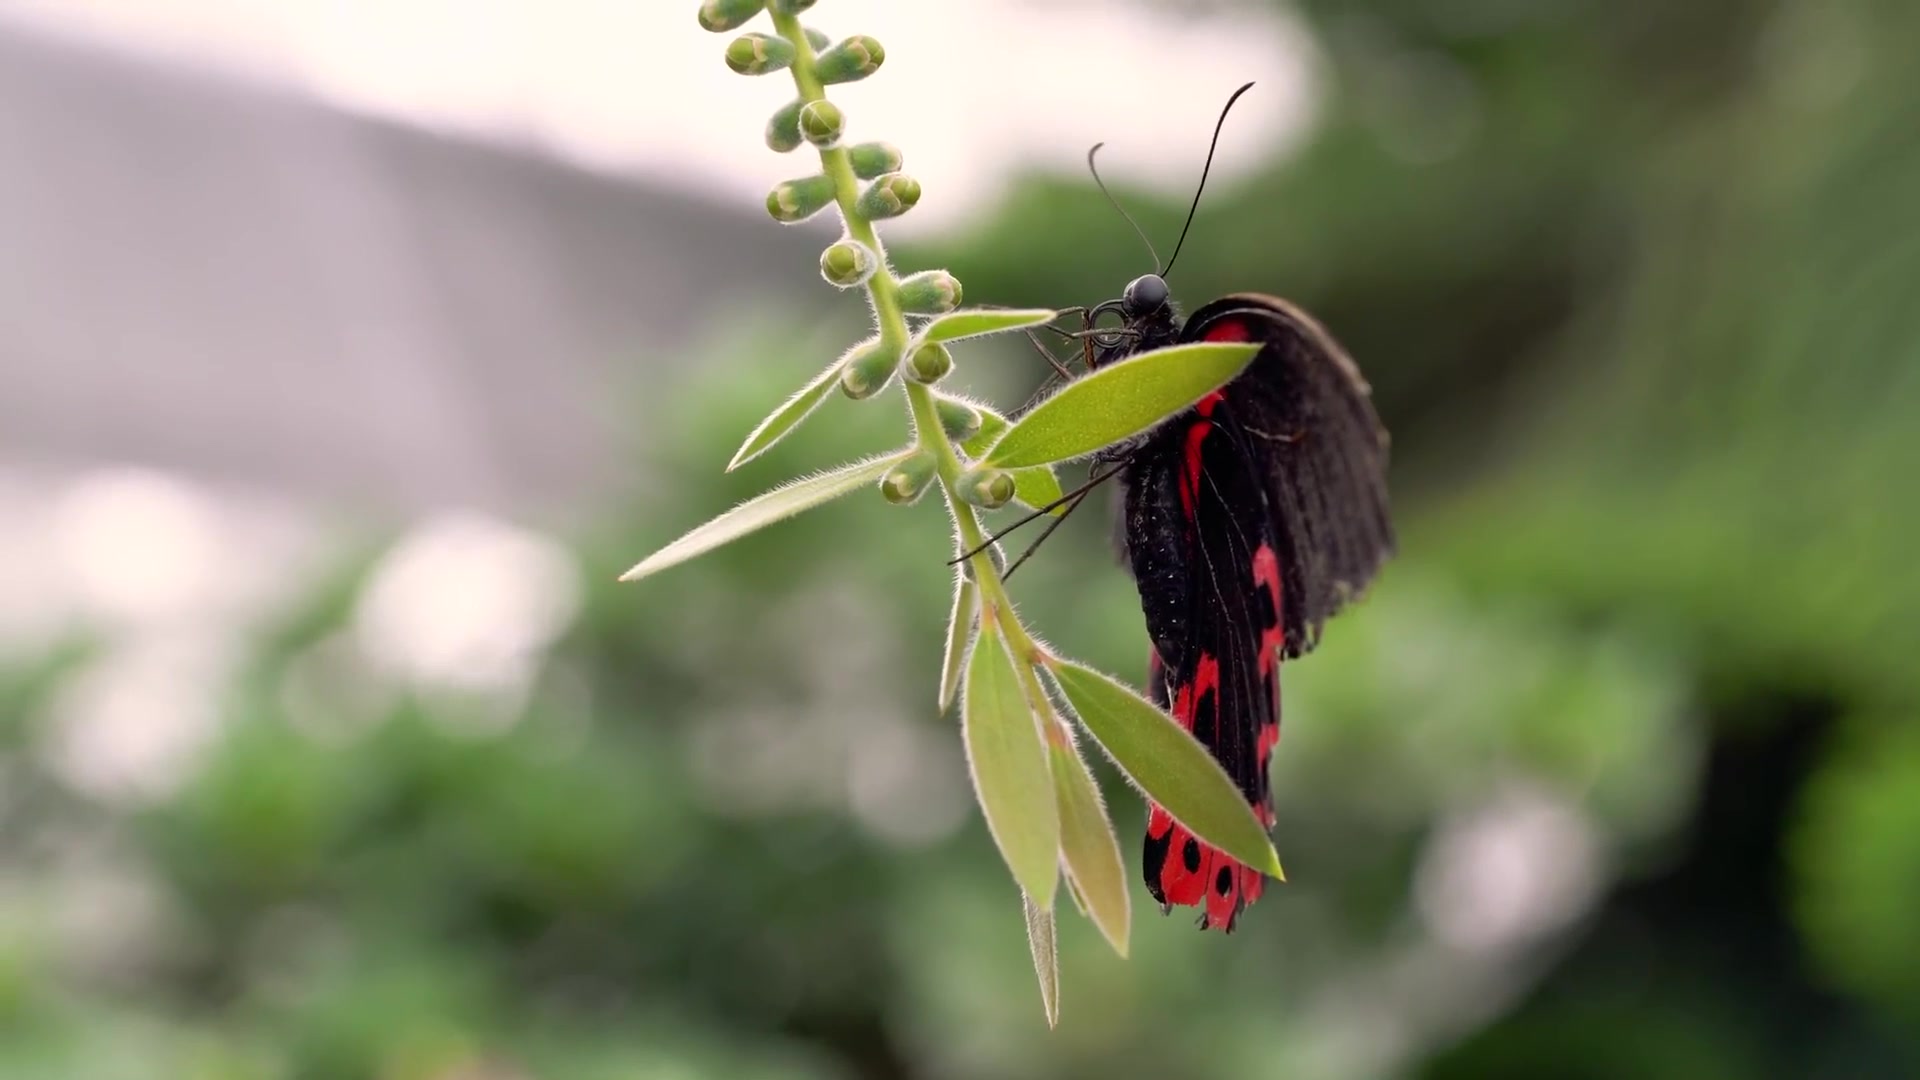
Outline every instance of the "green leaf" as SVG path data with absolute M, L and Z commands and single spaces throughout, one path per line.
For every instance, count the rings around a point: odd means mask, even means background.
M 1032 509 L 1036 510 L 1060 499 L 1065 494 L 1051 466 L 1035 466 L 1012 471 L 1015 482 L 1014 499 Z M 1049 513 L 1057 517 L 1065 512 L 1065 505 L 1053 507 Z
M 798 426 L 830 393 L 837 377 L 847 358 L 844 354 L 764 419 L 748 436 L 726 467 L 726 471 L 730 472 L 768 450 Z
M 975 308 L 955 311 L 935 318 L 920 331 L 919 339 L 928 342 L 944 342 L 1023 329 L 1051 322 L 1059 315 L 1058 311 L 1043 309 L 992 309 Z
M 1112 364 L 1071 382 L 1022 417 L 986 452 L 989 463 L 1004 468 L 1016 468 L 1069 460 L 1092 453 L 1137 434 L 1186 409 L 1239 374 L 1261 348 L 1255 343 L 1192 343 L 1143 353 Z
M 968 665 L 962 711 L 963 736 L 974 786 L 990 831 L 1018 884 L 1044 908 L 1050 908 L 1058 877 L 1059 824 L 1045 751 L 1035 716 L 1021 688 L 1019 676 L 995 623 L 991 609 L 982 613 L 980 633 Z
M 1127 956 L 1130 927 L 1130 901 L 1118 842 L 1095 781 L 1082 757 L 1069 740 L 1050 741 L 1048 748 L 1061 829 L 1061 853 L 1074 891 L 1083 909 L 1121 957 Z
M 962 566 L 956 574 L 955 596 L 948 627 L 943 667 L 939 688 L 938 705 L 943 715 L 951 703 L 959 686 L 964 662 L 973 643 L 978 622 L 978 589 Z
M 1052 910 L 1036 905 L 1029 896 L 1022 895 L 1031 956 L 1039 982 L 1045 1015 L 1050 1028 L 1056 1027 L 1059 1016 L 1059 987 L 1058 958 L 1055 919 Z
M 1012 426 L 1006 417 L 978 402 L 969 402 L 982 419 L 978 431 L 961 443 L 961 449 L 969 458 L 977 460 Z
M 1129 778 L 1197 837 L 1251 867 L 1283 881 L 1285 876 L 1267 833 L 1242 794 L 1207 750 L 1168 715 L 1125 685 L 1089 667 L 1058 657 L 1046 662 L 1057 685 L 1083 725 Z
M 904 450 L 849 464 L 835 470 L 794 481 L 749 500 L 697 527 L 646 558 L 620 576 L 620 581 L 633 581 L 685 561 L 779 521 L 876 482 L 880 476 L 909 455 Z

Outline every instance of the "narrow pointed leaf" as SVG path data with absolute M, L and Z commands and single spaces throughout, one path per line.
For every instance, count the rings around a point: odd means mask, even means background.
M 1201 839 L 1255 869 L 1284 880 L 1284 874 L 1267 833 L 1243 795 L 1206 749 L 1163 711 L 1114 678 L 1075 662 L 1056 658 L 1049 661 L 1049 671 L 1077 717 L 1124 773 L 1152 799 Z
M 738 449 L 725 470 L 730 472 L 768 450 L 798 426 L 832 391 L 846 358 L 842 356 L 760 422 Z
M 1058 478 L 1050 466 L 1035 466 L 1012 471 L 1015 482 L 1015 499 L 1027 507 L 1036 510 L 1061 498 L 1064 493 Z M 1065 511 L 1064 505 L 1055 507 L 1050 513 L 1057 516 Z
M 1031 956 L 1039 983 L 1046 1018 L 1050 1028 L 1056 1027 L 1059 1016 L 1059 971 L 1055 919 L 1052 910 L 1035 905 L 1031 898 L 1023 895 L 1023 901 Z
M 1023 329 L 1051 322 L 1059 315 L 1057 311 L 1046 309 L 963 309 L 946 314 L 934 319 L 921 330 L 919 339 L 926 342 L 946 342 L 961 339 Z
M 871 485 L 907 455 L 903 451 L 855 462 L 832 471 L 797 480 L 756 497 L 699 526 L 635 565 L 619 577 L 621 581 L 634 581 L 697 556 L 753 532 L 848 493 Z
M 1080 458 L 1147 430 L 1186 409 L 1239 374 L 1259 351 L 1257 343 L 1193 343 L 1147 352 L 1110 365 L 1066 384 L 1063 388 L 1020 418 L 987 452 L 986 460 L 997 467 L 1017 468 Z
M 983 611 L 980 632 L 968 664 L 962 711 L 963 736 L 974 786 L 990 831 L 1018 884 L 1043 908 L 1051 908 L 1058 876 L 1059 825 L 1050 772 L 1036 719 L 1021 688 L 1018 675 L 990 611 Z
M 977 587 L 962 568 L 956 575 L 955 595 L 948 627 L 942 673 L 939 687 L 938 702 L 940 711 L 944 713 L 950 705 L 959 687 L 964 663 L 974 640 L 977 626 L 978 604 Z
M 1061 825 L 1061 851 L 1071 887 L 1081 906 L 1120 956 L 1127 956 L 1130 927 L 1130 900 L 1117 839 L 1091 772 L 1070 740 L 1050 741 L 1048 749 Z

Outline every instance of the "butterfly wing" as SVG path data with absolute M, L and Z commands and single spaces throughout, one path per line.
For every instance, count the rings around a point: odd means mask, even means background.
M 1327 334 L 1303 314 L 1273 298 L 1236 295 L 1206 306 L 1187 322 L 1182 340 L 1258 341 L 1263 348 L 1242 376 L 1155 431 L 1135 452 L 1123 478 L 1124 551 L 1139 590 L 1152 644 L 1149 693 L 1214 754 L 1263 822 L 1273 823 L 1267 769 L 1279 731 L 1279 659 L 1311 650 L 1323 623 L 1370 582 L 1393 548 L 1384 480 L 1386 440 L 1357 369 Z M 1197 839 L 1157 804 L 1150 811 L 1144 857 L 1148 888 L 1163 905 L 1202 905 L 1201 926 L 1233 927 L 1240 911 L 1261 894 L 1264 877 Z
M 1254 341 L 1263 347 L 1249 368 L 1223 389 L 1218 423 L 1237 429 L 1262 481 L 1282 576 L 1285 655 L 1298 658 L 1317 644 L 1324 622 L 1363 592 L 1395 549 L 1386 485 L 1388 437 L 1373 408 L 1368 385 L 1349 356 L 1315 320 L 1283 300 L 1258 294 L 1238 294 L 1210 303 L 1194 313 L 1182 331 L 1184 341 Z
M 1279 580 L 1276 537 L 1270 529 L 1261 480 L 1237 430 L 1216 421 L 1218 410 L 1190 413 L 1155 433 L 1133 458 L 1124 479 L 1128 553 L 1153 646 L 1148 693 L 1214 755 L 1263 822 L 1272 823 L 1266 766 L 1278 735 Z M 1200 841 L 1157 804 L 1150 808 L 1144 863 L 1149 891 L 1164 905 L 1201 905 L 1200 925 L 1232 928 L 1240 911 L 1262 893 L 1263 875 Z

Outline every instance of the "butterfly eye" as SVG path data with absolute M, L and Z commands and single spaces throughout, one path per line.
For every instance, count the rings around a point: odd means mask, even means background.
M 1156 274 L 1148 274 L 1135 279 L 1125 289 L 1122 302 L 1126 314 L 1132 317 L 1141 317 L 1158 310 L 1166 304 L 1169 296 L 1169 289 L 1163 278 Z

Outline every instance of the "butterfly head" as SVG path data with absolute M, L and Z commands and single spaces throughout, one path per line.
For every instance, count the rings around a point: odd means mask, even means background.
M 1121 311 L 1128 321 L 1143 320 L 1149 318 L 1168 305 L 1169 289 L 1163 277 L 1158 274 L 1146 274 L 1135 279 L 1126 286 L 1120 304 Z
M 1133 354 L 1173 343 L 1178 337 L 1179 327 L 1166 281 L 1160 274 L 1145 274 L 1129 282 L 1120 298 L 1103 302 L 1090 311 L 1090 327 L 1103 316 L 1118 316 L 1118 324 L 1110 321 L 1094 330 L 1094 366 L 1098 367 Z

